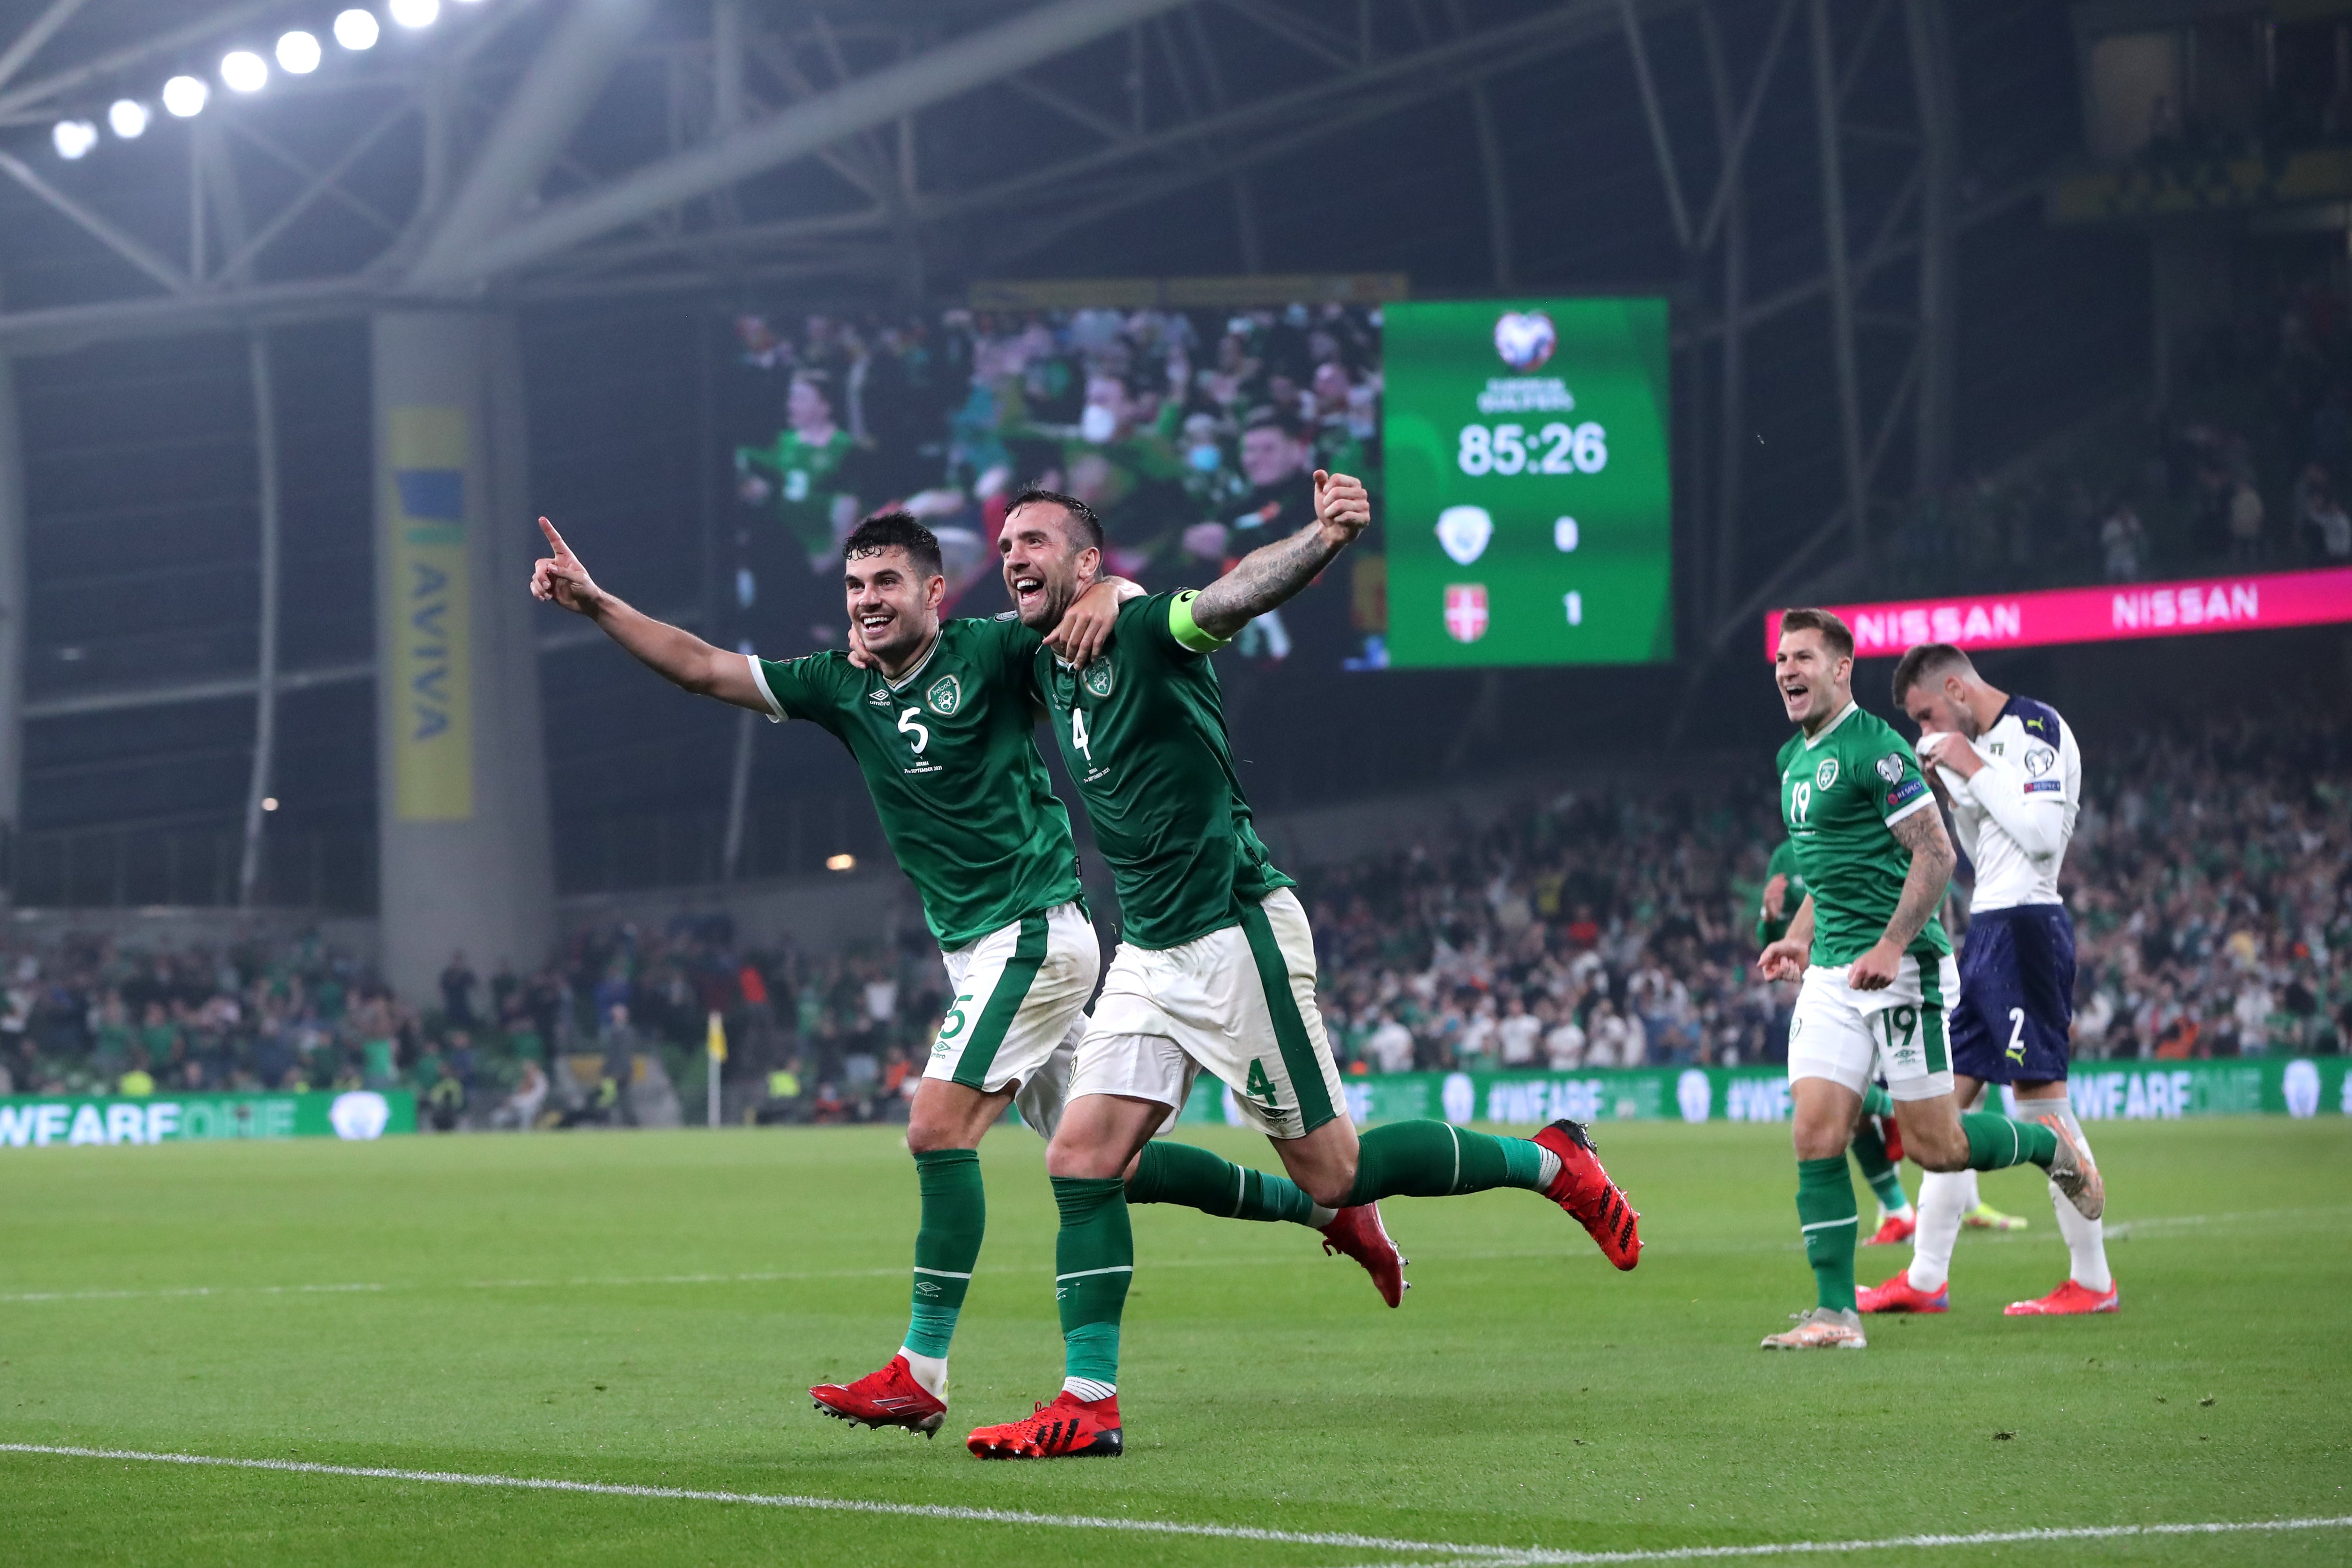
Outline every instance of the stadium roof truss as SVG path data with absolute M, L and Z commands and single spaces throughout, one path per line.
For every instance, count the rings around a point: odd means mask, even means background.
M 2033 193 L 2032 183 L 1960 204 L 1952 65 L 1943 0 L 1051 0 L 1022 7 L 970 0 L 760 5 L 745 0 L 488 0 L 450 8 L 436 28 L 246 95 L 221 93 L 185 126 L 189 153 L 170 191 L 107 188 L 23 154 L 26 129 L 97 114 L 106 99 L 231 44 L 265 39 L 322 7 L 289 0 L 238 0 L 152 33 L 146 0 L 52 0 L 0 48 L 0 174 L 48 213 L 44 252 L 79 249 L 73 267 L 7 282 L 0 354 L 44 354 L 98 341 L 208 329 L 260 328 L 422 303 L 531 304 L 794 284 L 919 301 L 939 282 L 1018 272 L 1075 232 L 1203 186 L 1231 193 L 1240 271 L 1262 271 L 1253 169 L 1448 94 L 1466 99 L 1476 133 L 1495 288 L 1520 284 L 1502 135 L 1487 95 L 1494 78 L 1599 46 L 1622 51 L 1647 136 L 1662 212 L 1684 263 L 1677 343 L 1695 369 L 1685 505 L 1699 545 L 1685 554 L 1707 661 L 1843 540 L 1859 556 L 1899 494 L 1939 486 L 1950 462 L 1955 233 Z M 1835 401 L 1838 509 L 1759 588 L 1740 528 L 1747 340 L 1769 320 L 1824 298 Z M 1762 124 L 1780 114 L 1783 188 L 1797 104 L 1810 120 L 1814 271 L 1758 291 L 1759 230 L 1786 256 L 1790 219 L 1749 196 Z M 41 703 L 26 716 L 220 696 L 222 677 Z M 255 690 L 367 673 L 276 671 L 265 658 Z M 1677 84 L 1705 76 L 1704 110 L 1661 92 L 1667 50 Z

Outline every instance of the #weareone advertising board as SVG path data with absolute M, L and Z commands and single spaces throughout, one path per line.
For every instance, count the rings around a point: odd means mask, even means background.
M 1385 486 L 1388 546 L 1388 663 L 1395 668 L 1648 664 L 1672 658 L 1668 311 L 1662 298 L 1393 303 L 1383 317 Z

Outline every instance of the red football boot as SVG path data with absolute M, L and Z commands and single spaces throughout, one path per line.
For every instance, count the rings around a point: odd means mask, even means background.
M 1858 1292 L 1857 1306 L 1862 1313 L 1941 1313 L 1948 1311 L 1948 1282 L 1931 1292 L 1923 1292 L 1910 1286 L 1906 1271 L 1901 1271 L 1877 1286 L 1865 1288 Z
M 2070 1280 L 2043 1298 L 2012 1302 L 2004 1309 L 2004 1316 L 2080 1315 L 2116 1312 L 2119 1311 L 2119 1288 L 2112 1282 L 2106 1291 L 2100 1293 Z
M 1354 1259 L 1368 1271 L 1385 1303 L 1396 1308 L 1411 1283 L 1402 1277 L 1402 1268 L 1408 1263 L 1386 1231 L 1376 1203 L 1339 1208 L 1332 1223 L 1320 1230 L 1326 1255 L 1343 1255 Z
M 1637 1225 L 1639 1216 L 1598 1161 L 1585 1125 L 1564 1118 L 1538 1132 L 1533 1141 L 1559 1157 L 1560 1170 L 1544 1194 L 1580 1223 L 1619 1270 L 1632 1270 L 1637 1264 L 1642 1246 Z
M 1905 1153 L 1899 1124 L 1892 1114 L 1876 1117 L 1890 1164 L 1899 1166 L 1905 1156 Z
M 1909 1241 L 1915 1233 L 1916 1225 L 1916 1209 L 1902 1215 L 1889 1215 L 1874 1233 L 1862 1241 L 1863 1246 L 1895 1245 Z
M 898 1426 L 932 1437 L 942 1423 L 948 1406 L 915 1381 L 904 1354 L 898 1354 L 885 1367 L 847 1385 L 820 1385 L 809 1390 L 818 1411 L 844 1420 L 874 1427 Z
M 1068 1457 L 1119 1457 L 1123 1451 L 1123 1436 L 1116 1395 L 1097 1402 L 1084 1402 L 1066 1389 L 1053 1403 L 1037 1405 L 1032 1416 L 1015 1422 L 974 1429 L 967 1438 L 968 1448 L 977 1458 L 1027 1459 Z

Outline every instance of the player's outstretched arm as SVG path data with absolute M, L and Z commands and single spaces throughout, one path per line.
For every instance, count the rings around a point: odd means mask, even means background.
M 1892 833 L 1911 853 L 1911 862 L 1895 911 L 1878 943 L 1853 961 L 1848 975 L 1848 986 L 1856 990 L 1883 989 L 1893 982 L 1903 954 L 1941 904 L 1958 859 L 1937 810 L 1917 809 L 1891 827 Z
M 1251 552 L 1228 573 L 1202 590 L 1191 604 L 1192 620 L 1202 631 L 1216 638 L 1232 638 L 1252 619 L 1282 604 L 1302 589 L 1370 524 L 1369 493 L 1356 477 L 1317 470 L 1314 476 L 1317 502 L 1316 520 L 1294 535 Z
M 765 714 L 768 704 L 755 684 L 746 656 L 714 647 L 688 632 L 648 617 L 597 585 L 550 521 L 542 517 L 539 523 L 553 554 L 536 560 L 530 586 L 533 597 L 590 619 L 624 648 L 667 679 L 688 690 Z

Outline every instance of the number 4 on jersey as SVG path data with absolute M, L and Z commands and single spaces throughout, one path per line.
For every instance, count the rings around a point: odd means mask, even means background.
M 1092 760 L 1088 734 L 1083 709 L 1074 706 L 1071 710 L 1072 745 L 1085 757 L 1091 766 Z
M 1264 1101 L 1272 1109 L 1277 1102 L 1277 1090 L 1265 1071 L 1262 1059 L 1252 1059 L 1245 1081 L 1245 1092 L 1251 1098 Z

